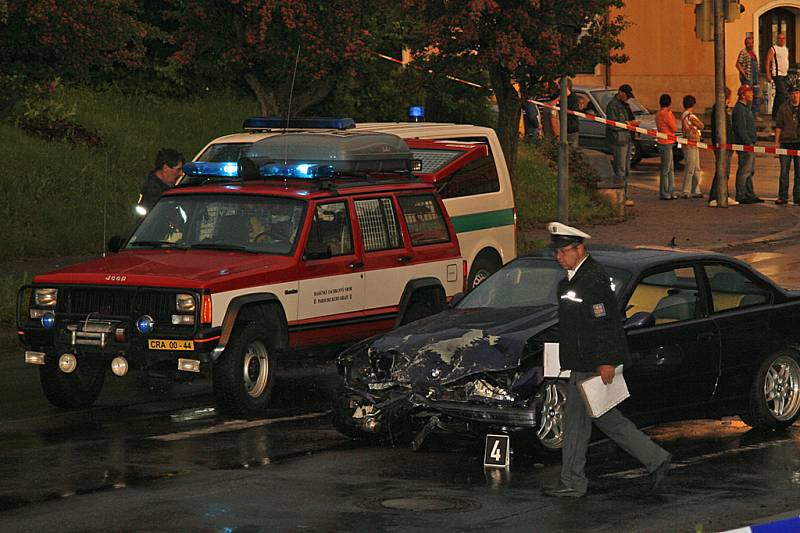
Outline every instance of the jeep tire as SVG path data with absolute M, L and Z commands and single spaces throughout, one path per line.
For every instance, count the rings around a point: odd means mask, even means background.
M 62 408 L 82 408 L 90 406 L 95 402 L 99 395 L 104 382 L 106 368 L 101 361 L 84 358 L 78 358 L 78 365 L 72 373 L 65 373 L 59 368 L 58 357 L 54 354 L 47 353 L 44 365 L 39 367 L 41 385 L 47 399 L 52 405 Z
M 218 407 L 226 414 L 233 416 L 252 418 L 264 416 L 273 389 L 276 369 L 274 344 L 270 339 L 268 329 L 258 322 L 249 322 L 238 325 L 234 331 L 230 342 L 221 356 L 214 365 L 212 380 Z

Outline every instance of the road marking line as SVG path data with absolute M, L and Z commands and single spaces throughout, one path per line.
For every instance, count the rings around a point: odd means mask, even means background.
M 147 437 L 152 440 L 169 441 L 175 441 L 200 436 L 224 432 L 235 431 L 274 424 L 276 423 L 320 418 L 330 414 L 326 411 L 288 417 L 284 417 L 271 419 L 249 420 L 231 420 L 215 426 L 161 435 Z
M 681 461 L 675 461 L 671 464 L 670 469 L 684 468 L 704 461 L 720 457 L 725 455 L 758 450 L 774 447 L 794 441 L 796 439 L 788 438 L 776 441 L 761 443 L 723 451 L 710 453 L 698 456 Z M 600 475 L 601 478 L 632 479 L 651 475 L 643 468 L 637 468 L 624 471 L 616 472 Z

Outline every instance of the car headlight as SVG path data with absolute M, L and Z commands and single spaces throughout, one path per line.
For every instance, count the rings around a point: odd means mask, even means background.
M 35 289 L 34 296 L 34 304 L 38 307 L 42 307 L 51 308 L 56 306 L 58 289 L 54 288 L 41 288 L 39 289 Z
M 196 303 L 193 294 L 182 293 L 176 295 L 176 307 L 177 311 L 182 312 L 194 312 L 196 307 Z

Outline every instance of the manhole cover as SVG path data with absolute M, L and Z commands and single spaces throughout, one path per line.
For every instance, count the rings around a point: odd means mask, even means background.
M 450 498 L 419 496 L 415 497 L 401 497 L 384 499 L 380 501 L 380 505 L 384 508 L 395 510 L 410 511 L 437 511 L 462 510 L 474 507 L 475 504 L 462 500 Z

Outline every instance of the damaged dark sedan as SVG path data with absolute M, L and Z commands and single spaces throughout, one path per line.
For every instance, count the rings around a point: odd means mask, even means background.
M 338 401 L 334 418 L 337 428 L 348 436 L 395 442 L 411 442 L 417 448 L 431 432 L 484 435 L 489 432 L 532 435 L 546 449 L 559 449 L 562 441 L 563 386 L 560 380 L 543 376 L 543 345 L 571 333 L 558 330 L 556 287 L 564 272 L 547 252 L 511 261 L 445 312 L 407 325 L 355 345 L 340 355 L 337 361 L 345 389 Z M 783 428 L 796 422 L 800 407 L 800 292 L 784 290 L 743 262 L 720 254 L 660 249 L 594 247 L 589 253 L 606 267 L 612 288 L 622 304 L 631 358 L 624 372 L 632 396 L 620 405 L 622 411 L 639 425 L 682 419 L 739 415 L 746 424 L 759 428 Z

